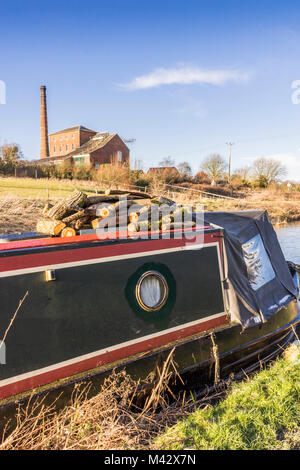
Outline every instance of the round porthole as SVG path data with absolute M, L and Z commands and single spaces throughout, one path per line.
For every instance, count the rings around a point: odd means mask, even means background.
M 166 280 L 162 274 L 156 271 L 148 271 L 143 274 L 138 281 L 136 287 L 136 297 L 139 304 L 144 310 L 149 311 L 154 311 L 158 310 L 166 303 L 168 296 L 168 285 Z

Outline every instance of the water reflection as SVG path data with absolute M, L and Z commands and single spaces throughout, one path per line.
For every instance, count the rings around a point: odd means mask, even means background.
M 283 252 L 286 259 L 294 262 L 300 265 L 300 222 L 291 223 L 282 225 L 274 226 Z

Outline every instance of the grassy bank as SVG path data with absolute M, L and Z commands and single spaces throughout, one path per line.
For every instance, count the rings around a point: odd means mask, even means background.
M 49 198 L 61 198 L 65 196 L 76 188 L 88 193 L 93 193 L 97 185 L 95 182 L 83 181 L 59 180 L 37 179 L 28 178 L 0 177 L 0 198 L 8 197 L 11 198 L 24 199 L 22 198 L 45 200 Z
M 282 223 L 300 221 L 300 192 L 295 192 L 290 194 L 278 191 L 274 191 L 266 189 L 262 190 L 250 191 L 248 193 L 234 199 L 202 197 L 198 197 L 192 193 L 186 193 L 175 196 L 180 202 L 188 202 L 192 201 L 204 207 L 205 210 L 210 211 L 229 211 L 252 210 L 267 210 L 269 215 L 274 223 Z
M 271 449 L 300 449 L 300 347 L 291 346 L 284 357 L 276 361 L 271 367 L 262 371 L 249 380 L 238 384 L 234 384 L 225 399 L 214 406 L 208 406 L 203 409 L 199 409 L 167 431 L 155 440 L 155 447 L 161 449 L 212 449 L 225 450 L 248 449 L 252 450 Z
M 7 177 L 7 178 L 0 177 L 0 229 L 1 233 L 10 233 L 17 232 L 34 231 L 36 226 L 37 221 L 42 215 L 42 210 L 47 200 L 55 201 L 57 199 L 65 197 L 77 188 L 88 194 L 95 194 L 96 188 L 95 183 L 87 181 L 73 181 L 67 180 L 63 181 L 55 180 Z

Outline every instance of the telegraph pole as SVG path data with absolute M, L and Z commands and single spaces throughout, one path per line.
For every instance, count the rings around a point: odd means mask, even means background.
M 226 142 L 226 144 L 228 147 L 229 152 L 228 169 L 228 182 L 230 185 L 231 179 L 231 148 L 234 144 L 234 142 Z

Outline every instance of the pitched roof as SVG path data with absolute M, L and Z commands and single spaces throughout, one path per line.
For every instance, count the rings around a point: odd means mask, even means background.
M 178 173 L 178 169 L 175 167 L 170 167 L 166 166 L 164 167 L 151 167 L 148 169 L 148 173 L 152 172 L 161 173 L 166 170 L 170 171 L 174 171 Z
M 73 131 L 78 130 L 86 132 L 92 132 L 96 134 L 96 131 L 89 129 L 83 126 L 76 126 L 68 128 L 49 134 L 50 135 L 55 135 L 59 134 Z
M 60 156 L 47 157 L 42 159 L 36 160 L 35 162 L 45 163 L 53 161 L 60 160 L 68 159 L 77 155 L 86 154 L 93 152 L 103 147 L 112 139 L 119 134 L 110 134 L 107 132 L 98 132 L 86 142 L 76 149 L 69 153 L 64 155 Z M 123 145 L 127 147 L 126 144 Z
M 114 134 L 104 133 L 99 132 L 91 138 L 86 142 L 84 143 L 79 147 L 66 155 L 64 155 L 70 157 L 75 156 L 84 153 L 90 153 L 103 147 L 114 137 L 118 134 Z

